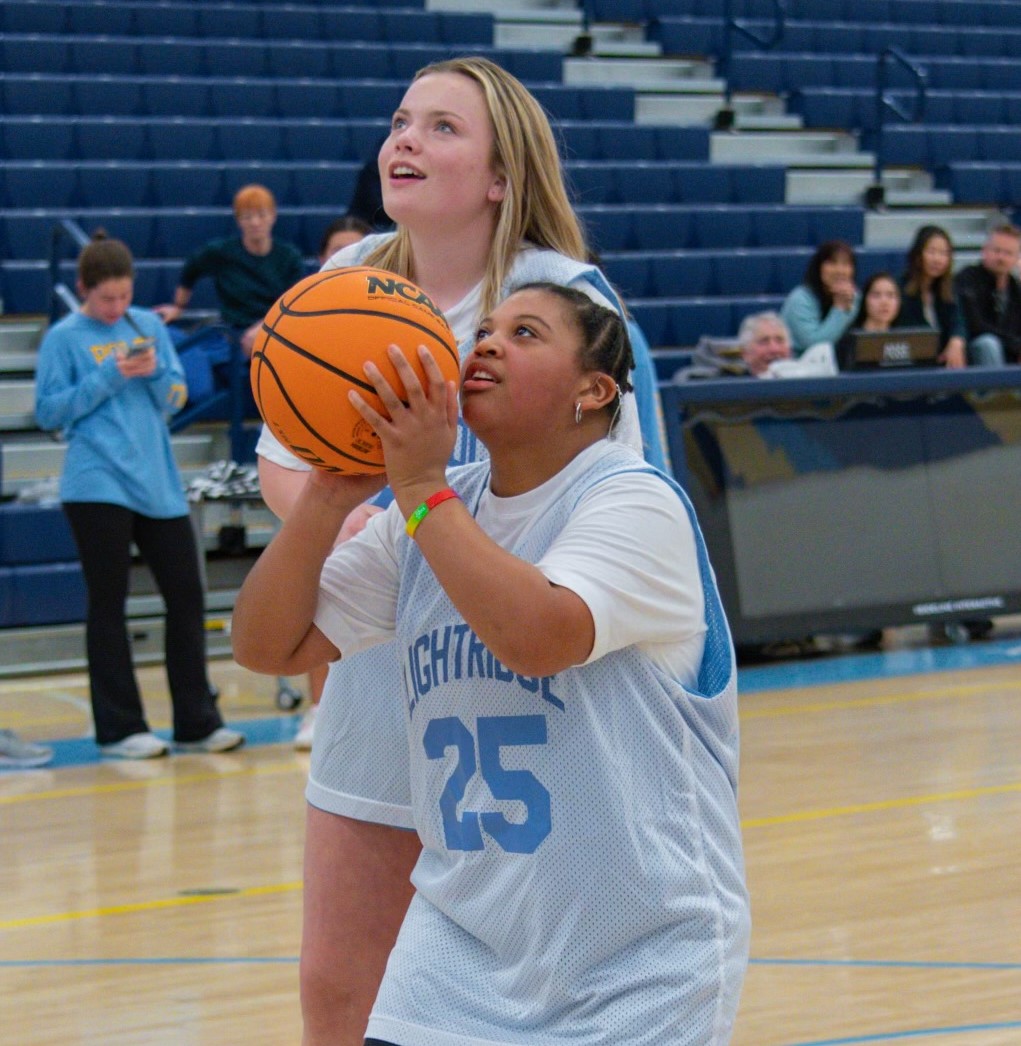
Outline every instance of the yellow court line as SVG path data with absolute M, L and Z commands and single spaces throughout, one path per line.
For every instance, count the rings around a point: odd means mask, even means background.
M 744 819 L 741 823 L 742 829 L 768 827 L 857 814 L 913 807 L 923 805 L 970 799 L 993 795 L 1021 792 L 1021 781 L 1010 784 L 901 798 L 845 806 L 795 812 L 771 817 Z
M 741 720 L 774 718 L 800 714 L 876 707 L 886 705 L 972 696 L 997 696 L 1001 690 L 1021 690 L 1021 682 L 990 685 L 955 686 L 842 700 L 812 702 L 801 704 L 793 704 L 757 709 L 739 709 L 739 716 Z M 768 696 L 763 692 L 758 692 L 756 696 Z
M 0 806 L 40 800 L 61 799 L 131 791 L 152 786 L 161 786 L 200 783 L 250 775 L 272 774 L 298 771 L 307 775 L 307 768 L 297 761 L 254 766 L 245 766 L 230 770 L 182 775 L 167 775 L 147 779 L 93 784 L 0 797 Z
M 184 896 L 77 911 L 56 913 L 11 920 L 0 921 L 0 930 L 15 929 L 114 915 L 127 914 L 160 910 L 238 898 L 248 898 L 290 892 L 303 889 L 301 881 L 241 889 L 235 892 Z

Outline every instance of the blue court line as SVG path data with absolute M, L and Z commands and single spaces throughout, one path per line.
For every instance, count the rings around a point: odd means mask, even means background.
M 817 1040 L 805 1040 L 800 1042 L 784 1044 L 784 1046 L 859 1046 L 863 1044 L 890 1042 L 927 1037 L 964 1034 L 989 1031 L 1021 1029 L 1021 1021 L 979 1024 L 912 1029 L 912 1030 Z
M 753 958 L 749 960 L 749 965 L 774 966 L 854 967 L 861 968 L 892 968 L 946 970 L 968 969 L 973 970 L 998 970 L 1021 971 L 1021 962 L 934 961 L 908 960 L 856 960 L 822 959 L 760 958 Z
M 194 965 L 267 965 L 277 964 L 296 965 L 300 959 L 296 956 L 282 957 L 216 957 L 108 958 L 79 959 L 27 960 L 0 960 L 0 968 L 125 966 Z
M 248 746 L 284 743 L 292 743 L 300 724 L 300 715 L 287 715 L 232 721 L 228 725 L 244 734 Z M 93 738 L 66 739 L 48 740 L 44 742 L 54 750 L 54 759 L 39 770 L 51 770 L 67 767 L 89 765 L 104 762 Z M 167 730 L 155 730 L 156 734 L 172 744 L 171 732 Z
M 996 640 L 985 640 L 968 644 L 904 650 L 823 656 L 815 659 L 782 661 L 775 664 L 750 666 L 739 669 L 739 693 L 746 694 L 884 678 L 998 665 L 1021 662 L 1021 637 L 1014 636 Z M 300 723 L 300 715 L 290 714 L 233 721 L 228 725 L 244 733 L 247 746 L 292 743 Z M 46 740 L 54 750 L 54 759 L 43 770 L 96 764 L 103 761 L 92 738 Z M 154 731 L 166 740 L 171 741 L 169 731 Z M 0 771 L 4 773 L 34 771 Z
M 985 640 L 967 644 L 881 652 L 823 656 L 815 659 L 782 661 L 775 664 L 750 666 L 739 669 L 739 692 L 748 693 L 861 681 L 872 679 L 1003 665 L 1021 662 L 1021 637 L 1014 636 L 996 640 Z

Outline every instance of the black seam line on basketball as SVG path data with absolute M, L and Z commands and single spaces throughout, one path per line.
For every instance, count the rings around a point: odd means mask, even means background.
M 262 328 L 269 336 L 299 355 L 319 365 L 324 369 L 349 381 L 363 390 L 375 395 L 376 393 L 375 387 L 364 379 L 325 361 L 320 357 L 297 345 L 268 326 L 263 321 Z M 276 376 L 276 372 L 272 367 L 267 358 L 265 362 Z
M 287 315 L 299 318 L 325 316 L 329 315 L 370 316 L 385 318 L 393 318 L 388 314 L 372 309 L 331 309 L 307 311 L 295 311 L 286 304 L 280 303 L 279 308 L 281 315 Z M 400 322 L 421 332 L 441 345 L 445 349 L 449 350 L 449 345 L 430 328 L 411 319 L 402 316 L 398 318 Z M 454 358 L 460 358 L 456 354 Z
M 336 446 L 323 437 L 307 420 L 290 397 L 271 361 L 260 351 L 253 354 L 253 362 L 258 359 L 261 364 L 258 376 L 261 384 L 261 367 L 266 367 L 276 380 L 277 387 L 285 401 L 309 432 L 327 447 L 346 459 L 358 464 L 377 465 L 376 462 L 354 456 L 342 448 Z

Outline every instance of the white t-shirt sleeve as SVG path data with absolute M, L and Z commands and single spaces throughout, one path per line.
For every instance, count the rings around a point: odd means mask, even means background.
M 703 592 L 693 529 L 687 514 L 675 492 L 654 475 L 629 472 L 596 485 L 583 497 L 567 525 L 537 565 L 550 582 L 571 589 L 587 604 L 595 622 L 595 642 L 586 664 L 610 652 L 636 643 L 659 665 L 692 686 L 696 680 L 702 656 L 706 628 Z
M 396 548 L 397 537 L 404 527 L 404 520 L 394 502 L 385 512 L 373 515 L 359 534 L 336 547 L 327 560 L 321 573 L 318 605 L 314 617 L 314 623 L 345 657 L 394 638 L 399 581 Z

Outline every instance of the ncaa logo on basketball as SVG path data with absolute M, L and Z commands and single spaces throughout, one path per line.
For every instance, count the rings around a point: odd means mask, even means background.
M 376 275 L 368 275 L 366 291 L 369 296 L 380 294 L 392 297 L 396 296 L 416 305 L 422 305 L 429 309 L 435 316 L 442 317 L 442 313 L 419 287 L 411 283 L 403 281 L 396 277 L 382 278 Z

